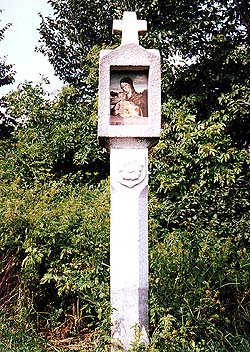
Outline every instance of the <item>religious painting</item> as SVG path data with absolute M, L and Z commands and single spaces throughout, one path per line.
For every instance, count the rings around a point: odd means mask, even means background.
M 136 67 L 136 69 L 127 70 L 120 67 L 111 69 L 110 80 L 110 125 L 144 125 L 148 123 L 148 69 L 144 67 Z

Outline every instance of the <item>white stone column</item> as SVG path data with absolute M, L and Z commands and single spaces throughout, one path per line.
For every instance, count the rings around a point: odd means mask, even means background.
M 134 341 L 141 341 L 148 345 L 148 214 L 148 149 L 156 144 L 160 136 L 161 126 L 161 61 L 159 51 L 154 49 L 145 49 L 139 45 L 138 34 L 145 34 L 147 27 L 146 21 L 137 19 L 136 12 L 125 12 L 122 20 L 113 20 L 113 33 L 122 32 L 122 45 L 113 50 L 102 50 L 100 54 L 99 71 L 98 137 L 101 144 L 110 151 L 111 207 L 110 261 L 111 281 L 112 327 L 113 351 L 118 350 L 128 351 Z M 133 80 L 134 95 L 140 96 L 138 103 L 130 101 L 126 95 L 126 103 L 131 103 L 140 108 L 139 103 L 140 98 L 147 109 L 147 114 L 136 119 L 131 111 L 127 117 L 113 115 L 113 109 L 118 100 L 121 89 L 121 78 L 129 78 Z M 117 95 L 118 99 L 112 99 Z
M 148 234 L 148 148 L 134 149 L 115 149 L 111 147 L 110 151 L 111 203 L 110 259 L 111 283 L 112 327 L 113 350 L 117 350 L 115 346 L 121 346 L 124 352 L 128 350 L 139 332 L 141 341 L 148 345 Z

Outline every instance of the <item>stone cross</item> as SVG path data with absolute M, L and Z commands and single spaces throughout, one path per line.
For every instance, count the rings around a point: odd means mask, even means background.
M 135 44 L 139 45 L 138 32 L 141 36 L 145 34 L 147 30 L 147 22 L 144 20 L 137 20 L 137 17 L 135 12 L 124 12 L 123 19 L 121 20 L 113 20 L 113 33 L 118 33 L 122 32 L 122 40 L 121 45 L 130 44 Z
M 159 51 L 155 49 L 146 49 L 139 45 L 138 34 L 145 33 L 147 26 L 146 21 L 138 21 L 135 12 L 125 12 L 122 20 L 114 20 L 113 27 L 113 32 L 122 32 L 122 44 L 114 50 L 102 50 L 100 54 L 99 69 L 98 120 L 98 135 L 100 144 L 106 147 L 110 153 L 110 183 L 111 201 L 110 224 L 110 291 L 112 311 L 111 322 L 112 351 L 130 351 L 132 343 L 138 340 L 145 345 L 149 344 L 148 332 L 149 328 L 148 309 L 148 167 L 148 149 L 155 145 L 160 137 L 161 123 L 161 90 L 160 57 Z

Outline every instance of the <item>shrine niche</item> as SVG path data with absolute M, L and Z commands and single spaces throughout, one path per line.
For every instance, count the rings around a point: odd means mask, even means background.
M 110 125 L 144 125 L 148 123 L 148 68 L 143 67 L 141 68 L 138 67 L 136 71 L 127 70 L 121 67 L 117 68 L 113 67 L 110 72 Z
M 108 138 L 127 137 L 159 138 L 161 127 L 161 85 L 160 56 L 158 51 L 154 49 L 145 49 L 138 45 L 132 43 L 123 45 L 113 50 L 102 50 L 100 54 L 99 86 L 98 133 L 98 137 L 104 141 Z M 130 87 L 133 91 L 132 94 L 125 90 Z M 131 98 L 133 92 L 134 96 Z
M 161 75 L 160 56 L 158 50 L 152 49 L 145 49 L 138 45 L 132 43 L 122 45 L 113 50 L 102 50 L 100 53 L 99 72 L 98 113 L 98 136 L 103 146 L 109 138 L 130 138 L 137 137 L 153 139 L 160 137 L 161 123 Z M 132 94 L 125 89 L 129 88 L 133 90 Z

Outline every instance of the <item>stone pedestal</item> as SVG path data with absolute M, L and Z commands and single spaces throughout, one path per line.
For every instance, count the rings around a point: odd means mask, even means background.
M 147 207 L 148 201 L 148 148 L 132 149 L 116 149 L 110 148 L 111 182 L 111 227 L 110 240 L 111 290 L 112 318 L 112 335 L 114 350 L 120 345 L 124 351 L 128 350 L 132 343 L 139 337 L 141 342 L 148 344 L 148 244 L 148 231 L 147 227 L 148 221 Z

